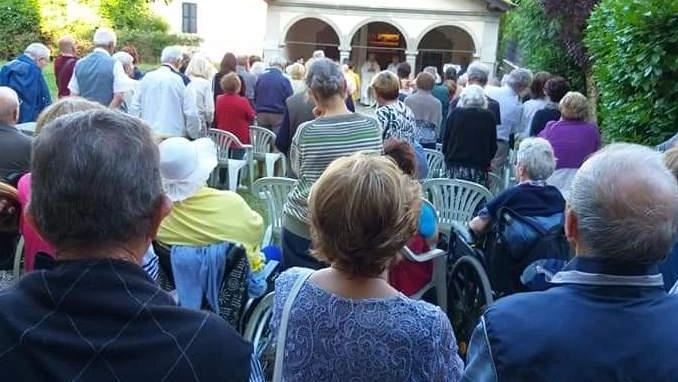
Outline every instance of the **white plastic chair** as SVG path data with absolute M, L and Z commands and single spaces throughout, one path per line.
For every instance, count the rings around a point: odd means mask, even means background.
M 421 299 L 431 288 L 435 288 L 436 292 L 436 299 L 438 304 L 443 312 L 447 313 L 447 257 L 446 259 L 447 252 L 438 248 L 434 248 L 425 253 L 419 254 L 415 254 L 406 246 L 400 250 L 400 254 L 406 259 L 412 262 L 421 263 L 429 261 L 433 261 L 433 271 L 431 280 L 410 298 L 417 300 Z M 423 203 L 429 204 L 435 212 L 435 208 L 429 201 L 424 199 Z
M 295 179 L 279 177 L 265 177 L 255 181 L 252 186 L 252 194 L 267 202 L 267 213 L 269 225 L 266 229 L 262 243 L 262 248 L 275 243 L 279 243 L 282 230 L 283 208 L 291 191 L 295 186 L 297 181 Z
M 279 159 L 282 164 L 283 174 L 286 174 L 286 162 L 284 153 L 274 152 L 274 143 L 277 135 L 268 129 L 256 126 L 250 126 L 250 137 L 253 148 L 253 160 L 257 162 L 264 162 L 266 170 L 265 175 L 267 177 L 271 177 L 275 176 L 275 164 Z
M 22 265 L 22 261 L 24 256 L 24 250 L 25 244 L 24 237 L 20 236 L 19 240 L 16 247 L 14 260 L 13 263 L 13 277 L 16 283 L 23 273 Z
M 492 172 L 488 172 L 488 177 L 489 189 L 494 196 L 496 196 L 504 190 L 505 184 L 504 179 L 496 174 Z
M 436 143 L 436 147 L 435 150 L 441 152 L 442 152 L 443 147 L 442 143 Z
M 220 168 L 227 168 L 229 176 L 228 186 L 231 191 L 236 191 L 238 186 L 238 174 L 247 167 L 249 167 L 249 180 L 251 184 L 254 176 L 252 162 L 252 145 L 245 145 L 234 135 L 226 131 L 215 129 L 209 129 L 208 133 L 208 137 L 214 141 L 217 147 L 217 152 L 218 164 L 213 173 L 210 179 L 210 186 L 216 187 L 218 182 Z M 245 156 L 241 159 L 230 158 L 230 153 L 233 148 L 245 149 Z
M 455 179 L 431 179 L 424 181 L 422 188 L 425 196 L 435 207 L 439 215 L 439 223 L 441 231 L 448 233 L 454 223 L 464 224 L 471 220 L 475 211 L 481 202 L 491 200 L 492 195 L 488 189 L 481 185 L 467 181 Z
M 426 154 L 426 158 L 428 167 L 428 175 L 425 179 L 439 178 L 445 176 L 445 168 L 444 155 L 440 152 L 435 150 L 427 149 L 423 149 Z

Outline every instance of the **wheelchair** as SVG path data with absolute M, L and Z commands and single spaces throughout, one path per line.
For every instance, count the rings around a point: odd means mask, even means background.
M 450 235 L 448 271 L 448 316 L 453 326 L 461 355 L 465 356 L 471 336 L 485 309 L 495 300 L 515 293 L 544 290 L 549 287 L 548 280 L 566 264 L 571 258 L 569 245 L 564 233 L 564 212 L 544 217 L 532 217 L 520 215 L 511 209 L 504 207 L 499 210 L 488 232 L 481 237 L 476 237 L 472 231 L 458 224 L 453 225 Z

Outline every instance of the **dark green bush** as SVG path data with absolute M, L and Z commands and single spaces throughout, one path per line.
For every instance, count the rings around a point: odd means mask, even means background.
M 594 75 L 600 94 L 600 112 L 604 121 L 602 127 L 608 140 L 627 141 L 649 144 L 655 144 L 678 131 L 678 32 L 678 2 L 662 0 L 603 0 L 591 15 L 585 41 L 594 63 Z
M 510 40 L 516 41 L 522 58 L 522 65 L 534 71 L 547 71 L 555 75 L 559 75 L 568 79 L 573 89 L 586 93 L 585 78 L 582 70 L 569 55 L 565 46 L 559 38 L 560 26 L 555 22 L 549 21 L 539 0 L 519 0 L 517 8 L 509 12 L 506 17 L 502 34 L 503 45 Z
M 2 0 L 0 7 L 0 40 L 0 60 L 6 60 L 11 59 L 22 53 L 28 44 L 41 40 L 40 27 L 40 16 L 37 0 Z

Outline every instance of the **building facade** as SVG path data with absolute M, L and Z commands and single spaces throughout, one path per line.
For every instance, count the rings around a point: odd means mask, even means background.
M 260 0 L 194 0 L 182 3 L 176 0 L 164 8 L 166 16 L 175 30 L 196 33 L 203 37 L 205 50 L 211 55 L 219 55 L 228 50 L 238 53 L 261 54 L 265 57 L 284 56 L 292 61 L 309 58 L 314 50 L 323 49 L 328 57 L 343 61 L 350 59 L 356 66 L 365 61 L 368 53 L 374 53 L 383 68 L 396 58 L 400 61 L 406 61 L 418 70 L 425 66 L 433 65 L 441 69 L 444 64 L 450 63 L 462 66 L 471 61 L 478 60 L 493 68 L 496 64 L 500 15 L 513 5 L 503 0 Z

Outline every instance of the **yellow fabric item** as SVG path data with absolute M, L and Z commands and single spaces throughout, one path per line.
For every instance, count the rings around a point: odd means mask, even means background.
M 242 197 L 234 192 L 218 190 L 207 187 L 203 187 L 195 194 L 189 198 L 179 202 L 175 202 L 171 214 L 163 220 L 157 238 L 160 242 L 170 245 L 199 246 L 227 242 L 240 244 L 245 247 L 252 271 L 255 272 L 264 267 L 264 258 L 260 251 L 260 245 L 264 228 L 262 218 L 258 213 L 251 209 Z
M 359 97 L 361 86 L 361 79 L 359 75 L 352 70 L 349 70 L 348 73 L 353 79 L 356 85 L 356 89 L 353 93 L 352 96 L 354 101 L 357 101 Z

